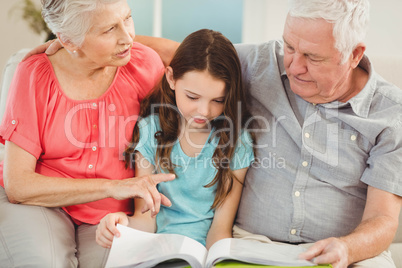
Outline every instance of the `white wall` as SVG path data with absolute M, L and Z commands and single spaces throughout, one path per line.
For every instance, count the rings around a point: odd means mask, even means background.
M 370 0 L 371 10 L 370 29 L 366 38 L 367 52 L 368 56 L 379 56 L 377 55 L 393 56 L 397 55 L 402 56 L 402 17 L 401 13 L 402 9 L 402 1 L 398 0 Z M 244 0 L 244 15 L 243 42 L 250 43 L 258 43 L 273 39 L 279 39 L 281 38 L 288 7 L 288 1 L 282 0 Z
M 371 0 L 371 18 L 370 29 L 366 41 L 368 49 L 366 53 L 370 56 L 376 57 L 379 55 L 384 55 L 388 57 L 402 57 L 402 16 L 400 13 L 402 10 L 402 1 L 398 0 Z M 254 43 L 264 42 L 268 40 L 281 38 L 288 5 L 286 0 L 244 0 L 244 13 L 243 42 Z M 9 56 L 22 48 L 29 48 L 34 47 L 42 43 L 44 38 L 35 34 L 28 28 L 27 23 L 18 16 L 18 12 L 14 12 L 14 16 L 9 15 L 10 11 L 23 1 L 21 0 L 0 0 L 0 34 L 1 38 L 0 49 L 0 70 L 2 71 Z M 41 0 L 34 0 L 39 4 Z
M 31 48 L 43 43 L 44 37 L 37 35 L 30 30 L 27 23 L 21 19 L 21 14 L 18 8 L 22 1 L 20 0 L 0 0 L 0 34 L 1 38 L 0 45 L 0 69 L 2 75 L 5 65 L 9 57 L 13 54 L 19 50 L 23 48 Z M 36 3 L 40 4 L 40 0 L 35 0 Z M 2 80 L 2 76 L 1 74 L 0 81 L 0 85 Z

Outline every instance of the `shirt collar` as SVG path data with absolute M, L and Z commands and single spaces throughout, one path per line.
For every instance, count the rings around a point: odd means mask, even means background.
M 368 73 L 369 78 L 366 84 L 362 90 L 355 96 L 346 102 L 346 104 L 350 104 L 355 114 L 363 118 L 367 118 L 369 113 L 370 107 L 372 102 L 376 87 L 376 81 L 371 63 L 365 54 L 359 64 L 359 68 L 360 67 Z
M 365 54 L 359 64 L 359 66 L 369 74 L 369 78 L 366 84 L 362 90 L 355 96 L 346 102 L 335 101 L 328 103 L 318 104 L 324 107 L 333 109 L 351 107 L 354 113 L 358 116 L 365 118 L 367 118 L 376 87 L 376 81 L 371 63 Z M 280 65 L 281 75 L 282 79 L 287 78 L 286 71 L 282 63 Z

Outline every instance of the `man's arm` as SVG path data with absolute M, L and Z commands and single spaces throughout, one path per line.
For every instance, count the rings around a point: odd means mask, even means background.
M 134 41 L 138 42 L 151 48 L 157 52 L 161 58 L 165 66 L 169 65 L 180 43 L 179 43 L 175 41 L 164 38 L 145 36 L 140 35 L 136 35 Z
M 350 264 L 376 256 L 388 248 L 394 237 L 399 224 L 398 221 L 402 203 L 402 197 L 393 194 L 370 186 L 369 185 L 368 190 L 366 205 L 362 220 L 358 227 L 350 234 L 346 236 L 338 238 L 330 238 L 318 241 L 307 251 L 299 256 L 304 259 L 313 259 L 314 262 L 322 264 L 327 263 L 331 263 L 334 268 L 345 267 Z
M 180 44 L 178 42 L 164 38 L 136 35 L 134 41 L 142 44 L 147 46 L 151 48 L 157 52 L 161 58 L 165 66 L 168 66 L 173 57 L 175 52 Z M 33 55 L 41 53 L 46 52 L 46 54 L 51 55 L 57 52 L 62 46 L 58 39 L 54 39 L 47 42 L 34 48 L 26 54 L 22 61 L 26 60 L 28 58 Z

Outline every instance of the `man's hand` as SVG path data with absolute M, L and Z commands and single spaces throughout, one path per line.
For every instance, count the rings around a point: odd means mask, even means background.
M 62 48 L 62 46 L 58 39 L 52 39 L 54 40 L 49 40 L 49 41 L 35 48 L 28 52 L 22 60 L 23 61 L 27 59 L 31 56 L 45 52 L 47 55 L 51 55 L 55 54 L 58 50 Z
M 302 259 L 310 260 L 317 264 L 332 264 L 333 268 L 346 268 L 349 264 L 349 253 L 347 245 L 342 239 L 338 238 L 331 237 L 317 242 L 312 245 L 307 251 L 298 256 Z

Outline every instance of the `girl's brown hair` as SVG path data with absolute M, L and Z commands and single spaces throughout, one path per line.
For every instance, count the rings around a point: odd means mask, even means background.
M 240 62 L 236 51 L 232 43 L 219 32 L 206 29 L 202 29 L 191 34 L 185 38 L 177 50 L 170 64 L 173 71 L 174 80 L 182 78 L 185 73 L 192 71 L 208 71 L 214 78 L 224 81 L 226 92 L 223 115 L 211 122 L 214 131 L 211 140 L 217 137 L 219 141 L 213 155 L 212 161 L 217 170 L 215 178 L 203 187 L 211 187 L 217 183 L 217 190 L 212 208 L 220 206 L 231 191 L 235 177 L 228 164 L 234 155 L 236 143 L 249 116 L 245 103 L 245 93 L 242 87 L 242 82 Z M 158 167 L 173 174 L 175 165 L 171 161 L 170 156 L 173 146 L 180 134 L 180 113 L 171 107 L 176 107 L 175 92 L 170 88 L 165 75 L 159 85 L 141 102 L 140 118 L 144 118 L 155 112 L 159 115 L 160 131 L 154 134 L 158 144 L 155 162 Z M 136 145 L 139 140 L 138 122 L 133 130 L 132 145 L 125 150 L 126 166 L 131 166 Z

